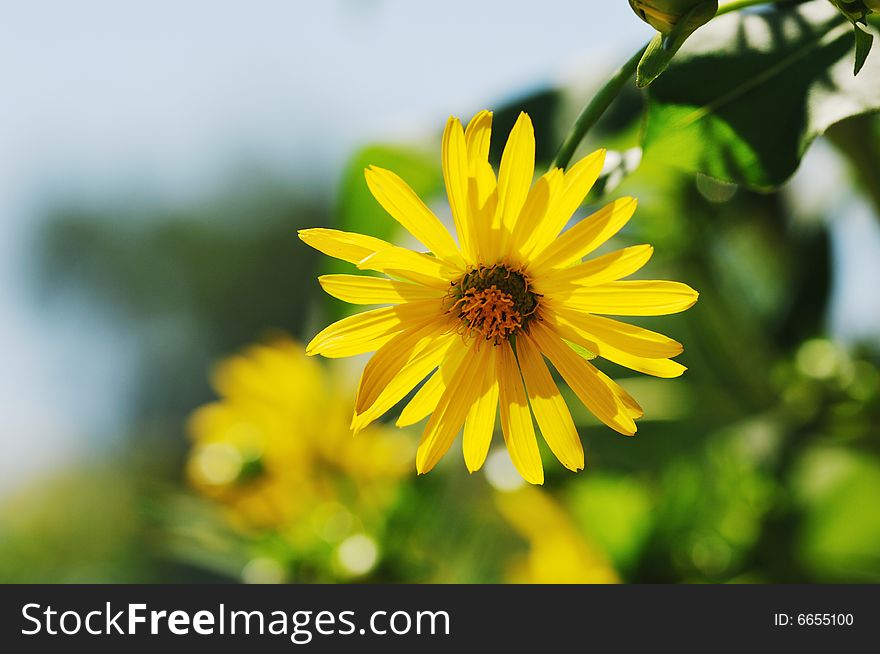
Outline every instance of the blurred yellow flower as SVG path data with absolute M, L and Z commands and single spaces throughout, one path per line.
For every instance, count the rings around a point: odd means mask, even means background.
M 316 531 L 327 540 L 340 541 L 355 531 L 371 511 L 381 511 L 393 497 L 397 480 L 407 472 L 411 449 L 399 433 L 376 426 L 368 438 L 354 439 L 347 425 L 352 409 L 347 393 L 338 391 L 345 381 L 302 353 L 302 345 L 284 337 L 263 345 L 255 345 L 219 364 L 211 380 L 221 399 L 196 410 L 189 421 L 189 431 L 193 444 L 187 466 L 188 479 L 201 493 L 226 507 L 234 523 L 242 529 L 273 529 L 301 543 L 316 539 Z
M 576 528 L 563 508 L 548 494 L 536 488 L 525 486 L 515 491 L 497 493 L 497 503 L 503 516 L 529 544 L 529 552 L 522 559 L 514 561 L 507 572 L 507 582 L 514 583 L 556 584 L 561 583 L 619 583 L 619 577 L 603 552 Z
M 603 170 L 605 151 L 593 152 L 565 172 L 553 168 L 532 185 L 535 163 L 535 135 L 528 115 L 520 114 L 504 149 L 497 178 L 488 160 L 492 114 L 483 110 L 464 129 L 457 118 L 448 119 L 442 142 L 442 165 L 458 243 L 410 187 L 394 173 L 373 166 L 366 170 L 366 182 L 378 202 L 432 253 L 415 252 L 369 236 L 326 229 L 301 230 L 300 239 L 324 253 L 391 277 L 327 275 L 318 279 L 327 293 L 352 304 L 392 304 L 349 317 L 325 328 L 310 342 L 306 353 L 338 358 L 376 351 L 363 373 L 357 394 L 352 428 L 358 432 L 393 407 L 426 377 L 430 377 L 405 408 L 396 424 L 411 425 L 430 415 L 415 460 L 419 474 L 433 469 L 463 427 L 464 462 L 472 473 L 483 465 L 490 445 L 499 405 L 502 431 L 513 462 L 525 480 L 540 485 L 544 476 L 532 419 L 533 413 L 552 452 L 571 471 L 584 468 L 584 453 L 573 420 L 545 362 L 545 355 L 585 406 L 610 428 L 632 436 L 643 411 L 628 393 L 571 347 L 572 343 L 628 368 L 660 377 L 676 377 L 686 369 L 671 359 L 683 350 L 678 342 L 657 333 L 595 314 L 652 316 L 681 312 L 694 304 L 698 293 L 684 284 L 667 281 L 619 281 L 644 266 L 654 250 L 650 245 L 638 245 L 582 261 L 621 229 L 636 210 L 634 198 L 618 199 L 562 232 Z

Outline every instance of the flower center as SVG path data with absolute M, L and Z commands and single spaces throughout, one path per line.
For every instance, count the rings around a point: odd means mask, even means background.
M 449 295 L 452 303 L 450 311 L 460 319 L 464 332 L 498 344 L 514 335 L 531 321 L 537 313 L 539 295 L 529 289 L 529 280 L 520 271 L 514 270 L 503 264 L 497 264 L 490 266 L 483 266 L 470 270 L 459 280 L 453 283 Z

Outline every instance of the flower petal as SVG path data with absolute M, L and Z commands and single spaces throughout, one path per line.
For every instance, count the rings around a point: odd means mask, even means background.
M 389 341 L 394 335 L 408 327 L 438 316 L 438 303 L 433 300 L 428 301 L 411 302 L 396 306 L 379 308 L 347 317 L 328 326 L 313 338 L 305 350 L 308 355 L 320 354 L 329 358 L 338 358 L 356 355 L 376 350 Z
M 560 305 L 572 310 L 593 313 L 626 316 L 651 316 L 673 314 L 686 310 L 695 304 L 699 296 L 698 292 L 681 282 L 648 280 L 650 281 L 616 281 L 601 285 L 579 288 L 566 297 L 559 300 Z
M 621 387 L 576 353 L 556 334 L 543 325 L 533 323 L 531 335 L 542 352 L 548 357 L 555 367 L 584 405 L 601 421 L 616 431 L 625 435 L 633 435 L 637 429 L 617 390 Z
M 517 355 L 532 409 L 544 438 L 551 450 L 564 466 L 575 472 L 584 468 L 584 451 L 571 415 L 550 373 L 538 347 L 528 335 L 522 334 L 517 339 Z
M 433 321 L 422 327 L 409 330 L 399 334 L 386 344 L 372 357 L 363 371 L 356 398 L 355 410 L 356 414 L 352 422 L 352 428 L 356 433 L 389 410 L 401 400 L 420 382 L 440 364 L 449 348 L 457 337 L 443 322 Z
M 416 467 L 419 474 L 428 473 L 448 450 L 462 426 L 471 407 L 476 401 L 476 394 L 479 388 L 480 377 L 473 374 L 473 367 L 478 355 L 477 347 L 468 347 L 461 364 L 451 374 L 446 383 L 446 388 L 424 431 L 416 456 Z
M 534 173 L 535 155 L 535 141 L 533 125 L 527 114 L 521 112 L 510 134 L 504 149 L 499 169 L 498 182 L 499 200 L 497 214 L 506 236 L 511 233 L 518 218 L 530 189 Z
M 440 221 L 411 188 L 396 173 L 374 166 L 365 169 L 365 176 L 369 189 L 378 202 L 391 216 L 437 256 L 460 268 L 464 265 L 455 241 Z
M 526 481 L 533 484 L 543 484 L 544 478 L 543 468 L 537 444 L 532 417 L 520 372 L 516 359 L 509 343 L 505 341 L 497 349 L 497 372 L 499 383 L 499 398 L 502 430 L 512 462 Z
M 365 258 L 380 250 L 391 247 L 392 244 L 377 238 L 356 233 L 324 228 L 300 229 L 298 235 L 302 241 L 326 255 L 352 263 L 357 264 Z
M 456 272 L 438 258 L 403 248 L 392 246 L 375 252 L 358 263 L 358 269 L 373 270 L 419 283 L 439 289 L 448 289 L 450 279 L 454 277 Z
M 529 265 L 529 269 L 534 278 L 538 278 L 553 269 L 564 268 L 579 260 L 600 246 L 623 227 L 635 211 L 638 202 L 633 198 L 621 198 L 610 203 L 598 211 L 582 220 L 566 231 L 533 258 Z
M 496 214 L 498 199 L 497 187 L 494 173 L 488 162 L 478 161 L 475 165 L 475 175 L 470 177 L 468 181 L 468 209 L 473 229 L 472 236 L 476 261 L 484 263 L 497 261 L 500 251 L 500 229 L 493 225 L 494 218 Z
M 438 300 L 444 296 L 445 291 L 438 288 L 383 278 L 355 275 L 333 274 L 320 276 L 318 280 L 325 292 L 334 297 L 352 304 L 396 304 L 404 302 L 430 299 L 434 298 Z
M 395 424 L 399 427 L 405 427 L 415 424 L 430 415 L 436 408 L 447 386 L 447 382 L 453 375 L 467 351 L 464 347 L 453 347 L 448 352 L 446 357 L 438 368 L 418 391 L 404 408 Z
M 574 290 L 578 287 L 597 285 L 620 279 L 634 273 L 645 265 L 653 254 L 653 247 L 649 245 L 637 245 L 615 251 L 574 266 L 553 271 L 535 280 L 534 284 L 537 291 L 545 295 L 563 295 Z
M 686 367 L 668 358 L 651 358 L 636 356 L 621 350 L 589 334 L 575 328 L 571 324 L 557 316 L 555 327 L 561 336 L 596 353 L 607 360 L 636 371 L 662 378 L 673 378 L 678 377 L 686 371 Z
M 600 149 L 581 159 L 565 173 L 563 187 L 560 193 L 554 196 L 554 202 L 549 206 L 544 218 L 523 249 L 524 254 L 529 256 L 539 252 L 553 242 L 580 206 L 600 175 L 604 165 L 606 150 Z
M 562 170 L 558 168 L 553 168 L 542 176 L 531 188 L 518 218 L 514 226 L 510 241 L 510 248 L 512 252 L 522 257 L 526 243 L 539 227 L 553 199 L 561 190 L 564 180 L 564 175 Z
M 467 469 L 472 473 L 480 469 L 485 461 L 491 442 L 494 430 L 499 396 L 499 386 L 495 371 L 495 348 L 489 345 L 484 345 L 478 361 L 475 365 L 474 372 L 478 377 L 482 373 L 481 384 L 477 394 L 478 398 L 469 411 L 465 423 L 463 435 L 463 453 Z
M 454 117 L 450 117 L 447 122 L 442 139 L 441 152 L 442 168 L 452 215 L 456 226 L 461 251 L 467 260 L 474 261 L 474 252 L 472 240 L 472 234 L 473 230 L 468 213 L 468 189 L 469 165 L 467 147 L 462 127 L 460 121 Z
M 465 139 L 468 158 L 471 168 L 471 175 L 474 176 L 474 167 L 476 162 L 488 162 L 493 115 L 491 111 L 482 110 L 474 116 L 468 125 L 465 131 Z
M 683 351 L 683 346 L 678 342 L 662 334 L 648 330 L 638 326 L 604 317 L 591 315 L 558 307 L 554 302 L 551 306 L 556 324 L 561 322 L 566 323 L 582 337 L 594 343 L 602 342 L 633 356 L 648 358 L 668 358 L 675 357 Z

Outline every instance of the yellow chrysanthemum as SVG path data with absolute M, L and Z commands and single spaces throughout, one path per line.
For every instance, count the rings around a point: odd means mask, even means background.
M 324 328 L 310 343 L 306 353 L 338 358 L 376 351 L 364 370 L 357 394 L 353 430 L 360 430 L 394 406 L 427 377 L 398 420 L 398 426 L 411 425 L 430 415 L 415 459 L 418 473 L 429 472 L 446 452 L 463 426 L 463 454 L 469 471 L 479 470 L 485 460 L 499 411 L 503 434 L 514 465 L 529 483 L 543 483 L 543 471 L 532 419 L 533 414 L 550 449 L 569 470 L 581 470 L 585 458 L 575 425 L 544 359 L 548 359 L 582 402 L 605 424 L 624 435 L 634 435 L 642 409 L 626 391 L 576 352 L 569 341 L 630 369 L 661 377 L 678 377 L 686 368 L 671 360 L 684 348 L 668 337 L 600 315 L 649 316 L 676 313 L 692 306 L 699 295 L 685 284 L 667 281 L 619 281 L 645 265 L 654 250 L 648 245 L 636 245 L 583 262 L 584 258 L 615 234 L 635 212 L 636 201 L 630 197 L 616 200 L 562 232 L 602 171 L 605 153 L 600 149 L 565 171 L 553 168 L 533 184 L 535 152 L 534 130 L 527 114 L 520 114 L 504 149 L 497 178 L 488 160 L 492 113 L 477 113 L 465 131 L 458 119 L 449 118 L 442 140 L 442 166 L 458 243 L 404 181 L 392 172 L 375 167 L 366 169 L 367 184 L 380 205 L 431 252 L 415 252 L 369 236 L 328 229 L 301 230 L 300 239 L 326 254 L 389 277 L 327 275 L 318 279 L 328 294 L 353 304 L 391 304 L 349 317 Z
M 219 364 L 211 380 L 221 399 L 196 409 L 189 422 L 189 432 L 194 442 L 187 465 L 188 479 L 201 493 L 226 507 L 234 523 L 245 529 L 276 529 L 299 541 L 315 538 L 314 512 L 344 510 L 362 521 L 370 511 L 381 512 L 393 498 L 397 480 L 407 473 L 407 442 L 389 429 L 375 428 L 369 438 L 352 439 L 348 425 L 352 409 L 350 400 L 332 392 L 339 382 L 316 361 L 303 355 L 302 345 L 282 337 L 266 344 L 255 345 Z

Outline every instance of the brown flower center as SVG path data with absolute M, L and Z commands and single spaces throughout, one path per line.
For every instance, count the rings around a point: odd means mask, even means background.
M 531 290 L 528 278 L 521 272 L 499 263 L 492 266 L 483 266 L 470 270 L 459 280 L 453 283 L 449 295 L 451 302 L 450 312 L 460 319 L 463 332 L 498 344 L 514 335 L 528 324 L 536 315 L 540 296 Z

